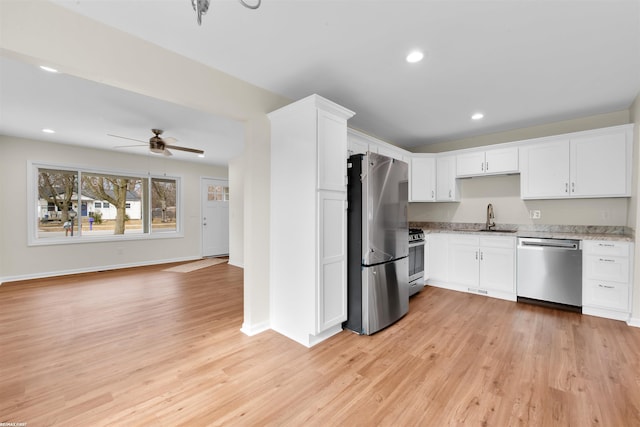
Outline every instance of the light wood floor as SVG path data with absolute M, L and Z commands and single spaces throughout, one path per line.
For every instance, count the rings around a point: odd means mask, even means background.
M 26 422 L 27 426 L 252 425 L 321 426 L 343 425 L 442 426 L 636 426 L 640 425 L 640 330 L 619 322 L 429 287 L 410 300 L 410 312 L 398 323 L 374 336 L 361 336 L 345 331 L 309 350 L 271 331 L 249 338 L 239 331 L 242 321 L 242 270 L 223 264 L 190 273 L 162 272 L 165 265 L 0 285 L 0 422 Z

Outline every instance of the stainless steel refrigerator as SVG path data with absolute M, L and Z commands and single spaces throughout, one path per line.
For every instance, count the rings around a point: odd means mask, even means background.
M 342 326 L 360 334 L 372 334 L 394 323 L 408 312 L 409 298 L 408 269 L 408 222 L 407 218 L 408 198 L 408 165 L 404 162 L 374 153 L 352 155 L 348 160 L 348 303 L 348 319 Z

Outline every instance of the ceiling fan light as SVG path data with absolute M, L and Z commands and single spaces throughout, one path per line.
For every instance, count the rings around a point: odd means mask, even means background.
M 153 153 L 159 154 L 163 154 L 164 152 L 164 150 L 160 148 L 154 147 L 150 147 L 150 151 Z

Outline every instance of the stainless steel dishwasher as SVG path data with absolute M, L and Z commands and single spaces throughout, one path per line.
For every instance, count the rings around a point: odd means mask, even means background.
M 536 238 L 523 238 L 518 238 L 517 255 L 517 291 L 518 301 L 560 304 L 581 312 L 582 300 L 582 249 L 580 240 Z

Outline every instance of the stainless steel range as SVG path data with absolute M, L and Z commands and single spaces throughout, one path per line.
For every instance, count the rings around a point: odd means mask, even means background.
M 423 230 L 415 228 L 409 228 L 409 296 L 413 295 L 420 291 L 424 286 L 425 235 Z

